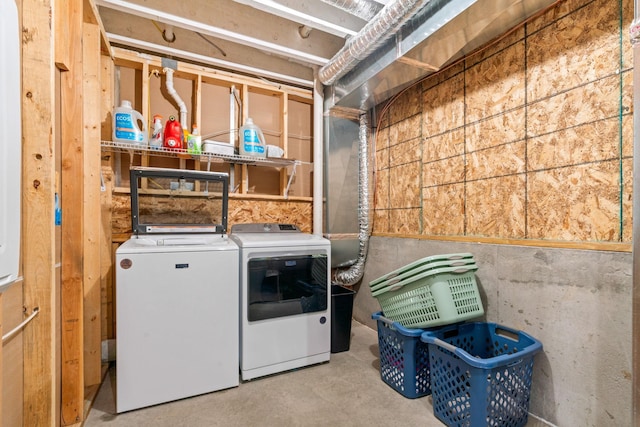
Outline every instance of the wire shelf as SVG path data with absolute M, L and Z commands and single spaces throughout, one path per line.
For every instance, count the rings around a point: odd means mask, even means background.
M 101 141 L 101 146 L 103 150 L 114 152 L 126 153 L 131 155 L 136 154 L 143 154 L 160 157 L 183 158 L 187 158 L 210 162 L 221 162 L 235 164 L 242 164 L 269 167 L 285 167 L 300 164 L 298 160 L 282 158 L 258 158 L 250 156 L 235 155 L 229 155 L 214 153 L 208 153 L 194 154 L 190 153 L 185 149 L 175 149 L 171 150 L 164 148 L 153 148 L 149 146 L 109 141 Z

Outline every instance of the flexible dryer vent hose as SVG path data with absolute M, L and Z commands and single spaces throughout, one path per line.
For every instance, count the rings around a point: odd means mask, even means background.
M 335 281 L 348 286 L 356 284 L 362 278 L 367 254 L 369 237 L 370 233 L 369 226 L 369 181 L 368 126 L 367 113 L 360 114 L 359 125 L 359 184 L 358 210 L 359 232 L 358 236 L 359 242 L 359 250 L 358 257 L 353 265 L 347 270 L 342 270 L 335 273 Z

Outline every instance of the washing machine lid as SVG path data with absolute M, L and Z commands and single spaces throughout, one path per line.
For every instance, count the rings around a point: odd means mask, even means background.
M 185 235 L 165 234 L 167 235 L 153 235 L 133 236 L 118 247 L 116 254 L 150 253 L 179 252 L 223 251 L 234 250 L 238 250 L 237 244 L 228 238 L 227 234 L 221 234 L 211 233 L 209 234 Z
M 227 227 L 229 178 L 227 173 L 144 167 L 132 167 L 130 173 L 132 230 L 134 235 L 145 234 L 163 234 L 226 233 Z

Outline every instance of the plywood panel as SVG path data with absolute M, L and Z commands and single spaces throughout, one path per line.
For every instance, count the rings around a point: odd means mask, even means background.
M 390 165 L 389 162 L 390 149 L 386 148 L 385 149 L 376 151 L 375 154 L 375 159 L 376 169 L 379 170 L 384 169 L 388 169 Z
M 232 199 L 229 202 L 229 228 L 238 223 L 268 222 L 281 223 L 291 223 L 296 225 L 304 232 L 312 232 L 312 206 L 311 202 L 288 202 Z
M 492 56 L 503 54 L 503 51 L 520 42 L 524 39 L 525 33 L 524 25 L 520 25 L 507 33 L 497 37 L 495 42 L 481 47 L 468 56 L 465 60 L 464 63 L 467 68 L 471 67 L 487 59 Z
M 418 114 L 396 123 L 390 126 L 389 133 L 389 142 L 390 146 L 395 145 L 420 137 L 421 133 L 421 115 Z
M 228 229 L 235 223 L 258 222 L 276 222 L 293 223 L 310 233 L 312 228 L 312 201 L 285 201 L 250 199 L 241 199 L 231 198 L 229 202 L 228 217 Z M 113 202 L 112 215 L 113 234 L 131 234 L 131 228 L 129 194 L 114 193 L 112 197 Z M 181 206 L 182 211 L 189 210 Z M 192 203 L 198 203 L 196 198 Z
M 414 209 L 393 209 L 389 211 L 389 232 L 400 234 L 420 234 L 420 218 L 421 214 L 420 209 L 412 208 Z
M 416 109 L 412 89 L 387 106 L 390 112 L 378 116 L 378 123 L 394 123 L 390 127 L 380 126 L 376 150 L 376 174 L 386 180 L 384 184 L 376 183 L 376 218 L 386 218 L 391 230 L 402 214 L 415 198 L 411 187 L 416 171 L 395 167 L 411 160 L 414 145 L 401 143 L 412 127 L 401 127 L 419 112 L 422 126 L 422 167 L 419 173 L 422 230 L 426 235 L 453 234 L 522 239 L 554 239 L 575 242 L 602 242 L 631 241 L 630 189 L 631 183 L 630 159 L 633 155 L 633 86 L 630 42 L 619 40 L 633 18 L 631 0 L 610 5 L 606 0 L 584 1 L 567 0 L 558 4 L 522 27 L 465 60 L 422 81 L 419 86 L 422 94 L 420 111 Z M 430 203 L 447 210 L 449 198 L 466 222 L 431 220 Z M 403 226 L 408 236 L 417 233 L 419 229 Z M 620 21 L 620 3 L 624 13 Z M 387 140 L 392 148 L 386 152 Z M 525 175 L 530 183 L 525 187 Z
M 537 172 L 529 174 L 527 192 L 529 196 L 528 211 L 528 234 L 529 238 L 546 239 L 596 241 L 615 241 L 619 240 L 619 217 L 620 205 L 618 160 Z
M 425 139 L 423 143 L 423 162 L 432 162 L 450 157 L 463 155 L 465 151 L 465 128 L 460 128 L 454 130 L 448 131 L 439 135 Z
M 619 32 L 619 3 L 606 0 L 596 0 L 560 19 L 530 36 L 527 41 L 527 98 L 532 102 L 610 75 L 620 68 Z
M 390 177 L 390 206 L 394 208 L 399 208 L 420 207 L 420 188 L 421 162 L 415 162 L 389 169 Z M 413 230 L 417 232 L 419 230 Z
M 528 33 L 530 34 L 540 30 L 553 22 L 566 16 L 573 11 L 581 7 L 585 4 L 585 0 L 566 0 L 557 3 L 554 7 L 549 8 L 542 14 L 528 23 L 527 28 Z
M 526 127 L 525 118 L 525 108 L 517 108 L 497 115 L 485 120 L 475 122 L 465 127 L 464 131 L 466 138 L 466 151 L 471 152 L 487 148 L 494 146 L 517 141 L 524 140 Z
M 629 242 L 633 241 L 633 223 L 632 199 L 633 191 L 633 159 L 626 159 L 622 161 L 622 169 L 623 173 L 622 178 L 622 228 L 623 232 L 622 237 L 622 241 Z
M 389 169 L 383 169 L 377 171 L 375 178 L 374 186 L 375 190 L 375 208 L 387 209 L 390 207 L 389 190 Z
M 420 85 L 423 91 L 423 92 L 442 84 L 448 80 L 456 76 L 461 77 L 464 71 L 465 67 L 464 61 L 461 61 L 449 66 L 437 73 L 428 77 L 421 82 Z M 423 111 L 427 108 L 423 103 Z
M 466 231 L 470 235 L 500 237 L 505 238 L 525 238 L 525 175 L 509 176 L 468 182 L 466 186 L 466 211 L 467 215 L 466 224 Z
M 464 74 L 459 74 L 446 81 L 446 84 L 438 85 L 423 92 L 423 117 L 422 121 L 423 125 L 423 136 L 428 137 L 440 134 L 450 130 L 458 128 L 465 124 Z
M 422 109 L 421 102 L 421 91 L 419 85 L 408 89 L 398 94 L 397 102 L 400 108 L 395 108 L 391 111 L 390 118 L 391 123 L 394 124 L 405 120 L 408 118 L 420 113 Z
M 440 161 L 429 162 L 424 164 L 422 170 L 422 184 L 424 187 L 461 182 L 465 179 L 465 160 L 464 156 L 456 156 L 444 159 Z
M 375 135 L 375 149 L 378 150 L 384 149 L 388 147 L 389 147 L 389 137 L 390 129 L 388 126 L 383 128 L 379 129 L 377 135 Z
M 375 235 L 375 233 L 389 233 L 389 221 L 390 214 L 388 209 L 378 209 L 373 212 L 372 221 L 372 231 Z
M 620 124 L 618 118 L 612 118 L 593 122 L 537 137 L 532 138 L 528 141 L 527 156 L 529 170 L 537 170 L 574 165 L 582 163 L 606 160 L 618 157 L 620 148 L 620 137 L 619 132 Z
M 465 89 L 466 122 L 471 123 L 484 118 L 490 117 L 508 110 L 523 106 L 525 102 L 524 59 L 524 42 L 520 42 L 502 51 L 500 55 L 494 55 L 466 70 Z
M 619 112 L 620 81 L 619 76 L 615 75 L 567 91 L 546 99 L 545 102 L 538 102 L 529 105 L 527 113 L 527 132 L 530 137 L 549 133 L 591 122 L 603 118 L 615 117 Z
M 466 159 L 466 180 L 475 180 L 499 176 L 509 175 L 524 172 L 525 168 L 525 141 L 506 144 L 484 150 L 477 151 L 467 154 Z
M 390 167 L 393 167 L 422 160 L 422 141 L 420 137 L 393 145 L 389 148 L 389 163 Z
M 422 222 L 423 226 L 422 233 L 428 235 L 443 235 L 448 236 L 464 234 L 465 212 L 465 187 L 463 183 L 434 187 L 424 188 L 422 192 L 423 204 Z

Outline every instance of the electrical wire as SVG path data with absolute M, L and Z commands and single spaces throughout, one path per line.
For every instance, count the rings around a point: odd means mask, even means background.
M 198 32 L 195 32 L 195 35 L 196 34 L 202 38 L 205 41 L 211 45 L 215 48 L 225 57 L 227 56 L 226 52 L 224 51 L 217 45 L 207 38 L 202 34 Z

